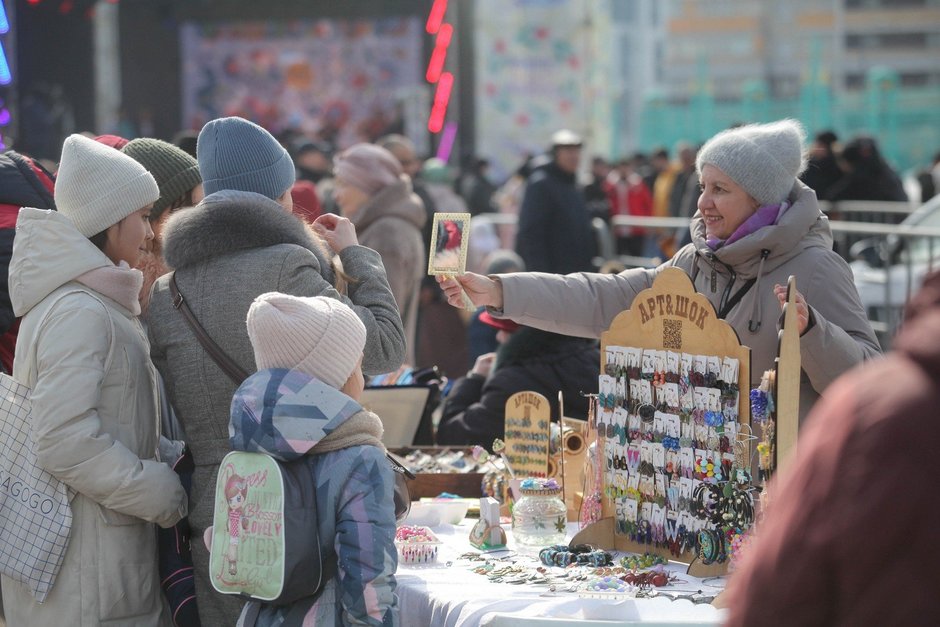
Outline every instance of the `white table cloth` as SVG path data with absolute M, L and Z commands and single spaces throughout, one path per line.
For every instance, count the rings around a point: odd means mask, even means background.
M 549 592 L 547 586 L 492 583 L 484 576 L 471 571 L 475 563 L 461 562 L 446 566 L 447 562 L 456 562 L 460 555 L 475 550 L 468 542 L 469 532 L 475 521 L 466 519 L 459 525 L 443 525 L 433 529 L 442 542 L 437 563 L 429 565 L 399 564 L 397 575 L 401 626 L 406 627 L 473 627 L 489 624 L 496 615 L 512 615 L 522 617 L 552 617 L 573 620 L 601 620 L 631 622 L 684 622 L 721 624 L 725 613 L 709 604 L 695 604 L 685 599 L 673 600 L 662 598 L 582 598 L 572 592 Z M 707 594 L 717 594 L 724 586 L 724 578 L 699 579 L 685 575 L 685 566 L 671 563 L 667 569 L 677 574 L 680 581 L 658 590 L 679 594 L 691 593 L 699 590 Z M 577 524 L 569 524 L 568 534 L 569 539 L 577 530 Z M 514 548 L 510 533 L 508 549 Z

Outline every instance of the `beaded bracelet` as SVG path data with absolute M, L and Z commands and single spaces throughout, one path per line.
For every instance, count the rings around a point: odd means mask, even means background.
M 699 557 L 704 565 L 709 565 L 716 562 L 721 563 L 725 562 L 726 556 L 723 534 L 716 530 L 711 529 L 700 531 L 698 535 L 699 551 Z
M 668 562 L 661 556 L 645 552 L 642 556 L 636 555 L 625 556 L 620 559 L 621 566 L 630 570 L 637 570 L 649 568 L 658 565 L 664 565 Z
M 578 545 L 570 548 L 564 545 L 554 545 L 542 549 L 539 553 L 540 562 L 547 566 L 567 567 L 573 565 L 592 566 L 598 568 L 612 564 L 612 558 L 610 553 L 600 550 L 595 550 L 587 545 Z M 585 551 L 584 547 L 590 550 Z

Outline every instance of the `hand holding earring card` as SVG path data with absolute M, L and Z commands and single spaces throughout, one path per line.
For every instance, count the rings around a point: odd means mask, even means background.
M 435 213 L 432 228 L 432 239 L 429 253 L 428 270 L 428 275 L 441 275 L 447 277 L 454 277 L 465 273 L 470 229 L 470 221 L 471 217 L 469 213 Z M 472 311 L 476 309 L 466 292 L 463 292 L 464 307 Z

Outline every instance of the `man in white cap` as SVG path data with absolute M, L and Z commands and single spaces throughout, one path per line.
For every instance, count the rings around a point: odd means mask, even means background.
M 576 179 L 583 141 L 580 136 L 572 131 L 564 129 L 552 134 L 551 156 L 552 161 L 537 169 L 532 175 L 526 188 L 521 207 L 515 249 L 524 260 L 528 270 L 562 274 L 594 270 L 592 260 L 597 248 L 585 199 Z

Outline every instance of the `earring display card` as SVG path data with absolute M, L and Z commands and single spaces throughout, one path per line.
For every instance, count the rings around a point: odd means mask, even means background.
M 741 346 L 733 329 L 718 317 L 705 297 L 695 292 L 690 280 L 680 269 L 662 271 L 650 289 L 638 294 L 631 309 L 620 314 L 602 337 L 602 363 L 596 412 L 596 449 L 603 469 L 603 516 L 613 518 L 614 548 L 653 553 L 691 563 L 697 557 L 702 564 L 725 570 L 732 548 L 753 521 L 748 388 L 750 372 L 749 349 Z
M 514 394 L 507 400 L 505 408 L 505 456 L 517 478 L 535 477 L 546 478 L 548 471 L 551 411 L 548 399 L 542 395 L 532 391 L 525 391 Z

